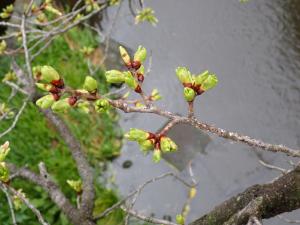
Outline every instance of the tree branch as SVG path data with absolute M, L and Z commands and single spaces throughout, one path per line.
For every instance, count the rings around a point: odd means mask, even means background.
M 78 171 L 82 180 L 83 184 L 83 190 L 80 209 L 82 214 L 87 218 L 92 218 L 92 214 L 94 205 L 95 189 L 94 191 L 93 170 L 89 164 L 84 154 L 80 144 L 78 140 L 74 136 L 64 122 L 50 110 L 44 110 L 43 112 L 48 119 L 56 128 L 65 142 L 67 144 L 76 163 Z
M 222 203 L 207 214 L 191 223 L 190 225 L 224 224 L 226 222 L 229 224 L 242 225 L 247 223 L 251 216 L 255 216 L 262 219 L 266 219 L 282 213 L 287 212 L 300 208 L 300 164 L 294 170 L 280 177 L 276 180 L 270 183 L 262 185 L 255 185 L 249 188 L 242 193 L 239 194 Z M 250 210 L 245 210 L 254 204 L 254 199 L 261 199 L 261 204 L 256 208 L 258 215 L 250 215 L 250 213 L 246 214 Z M 244 209 L 243 216 L 231 223 L 227 222 L 239 213 L 239 211 L 241 215 Z

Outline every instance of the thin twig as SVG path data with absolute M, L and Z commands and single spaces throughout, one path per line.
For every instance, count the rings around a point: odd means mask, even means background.
M 9 194 L 5 185 L 2 185 L 2 182 L 1 184 L 1 188 L 4 193 L 5 193 L 8 203 L 11 214 L 12 221 L 13 225 L 17 225 L 16 218 L 13 205 L 12 202 L 11 196 Z
M 15 117 L 13 122 L 11 126 L 6 130 L 0 134 L 0 138 L 1 138 L 10 132 L 14 129 L 20 117 L 28 103 L 28 99 L 26 99 L 23 103 L 20 109 Z

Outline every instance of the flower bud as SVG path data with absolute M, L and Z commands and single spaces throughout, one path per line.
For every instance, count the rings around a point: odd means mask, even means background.
M 184 217 L 180 214 L 176 215 L 176 222 L 180 225 L 184 225 L 185 221 Z
M 99 113 L 105 112 L 110 108 L 110 104 L 108 100 L 106 99 L 100 99 L 96 101 L 95 104 L 95 108 L 96 112 L 100 112 Z
M 138 129 L 134 128 L 131 128 L 130 131 L 125 134 L 124 137 L 131 141 L 138 141 L 138 142 L 147 140 L 150 135 L 149 133 L 143 130 Z
M 105 75 L 106 77 L 107 82 L 110 83 L 120 83 L 124 82 L 124 78 L 125 78 L 123 73 L 121 71 L 115 70 L 109 70 L 111 71 L 106 71 Z
M 139 47 L 138 45 L 138 48 L 134 55 L 134 61 L 136 61 L 142 63 L 145 61 L 147 55 L 147 51 L 146 48 L 140 45 Z
M 217 79 L 216 75 L 212 74 L 213 75 L 209 75 L 207 79 L 202 83 L 201 88 L 205 91 L 206 91 L 213 88 L 217 85 L 218 81 L 218 77 Z
M 50 91 L 53 87 L 54 86 L 50 84 L 40 83 L 35 83 L 38 88 L 44 91 Z
M 6 162 L 0 162 L 0 181 L 3 181 L 1 182 L 7 183 L 9 180 L 9 171 L 5 163 Z
M 98 85 L 97 81 L 94 78 L 90 76 L 86 76 L 83 86 L 83 89 L 87 90 L 88 92 L 93 93 L 97 91 Z
M 3 39 L 0 43 L 0 55 L 4 53 L 7 47 L 6 41 L 4 40 Z
M 60 113 L 64 112 L 72 107 L 70 106 L 69 102 L 69 98 L 66 98 L 55 102 L 54 103 L 51 107 L 51 109 L 55 112 Z
M 8 154 L 10 150 L 9 143 L 7 140 L 3 145 L 0 146 L 0 162 L 3 162 Z
M 196 196 L 197 191 L 195 187 L 192 187 L 189 192 L 189 198 L 192 199 Z
M 122 59 L 124 62 L 126 66 L 131 66 L 131 61 L 130 57 L 128 53 L 124 47 L 120 46 L 119 48 L 120 54 L 122 58 Z
M 152 160 L 156 163 L 158 163 L 161 159 L 161 153 L 160 149 L 154 149 L 153 154 Z
M 45 81 L 49 83 L 52 81 L 55 81 L 60 79 L 60 75 L 58 73 L 53 67 L 49 66 L 42 66 L 40 69 L 41 75 L 40 79 Z
M 68 185 L 75 191 L 78 193 L 81 193 L 82 191 L 82 181 L 80 180 L 67 180 Z
M 139 85 L 135 78 L 132 76 L 131 72 L 127 71 L 128 72 L 124 72 L 125 82 L 128 86 L 130 88 L 133 90 L 137 90 L 137 89 Z
M 196 95 L 196 93 L 192 88 L 186 87 L 184 89 L 184 97 L 186 101 L 191 102 L 193 101 Z
M 190 71 L 185 67 L 178 67 L 176 70 L 176 74 L 178 78 L 182 84 L 189 84 L 193 83 L 193 81 Z
M 150 150 L 154 149 L 154 140 L 152 139 L 148 140 L 139 141 L 139 145 L 142 151 L 146 153 Z
M 162 137 L 160 140 L 160 146 L 162 151 L 165 152 L 171 152 L 176 151 L 178 147 L 177 146 L 169 137 Z
M 55 101 L 55 100 L 52 94 L 48 94 L 50 95 L 46 95 L 42 97 L 36 101 L 36 105 L 42 109 L 46 109 L 52 106 Z

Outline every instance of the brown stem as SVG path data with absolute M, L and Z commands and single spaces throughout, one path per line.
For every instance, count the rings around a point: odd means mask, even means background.
M 192 102 L 188 102 L 188 118 L 193 118 L 194 116 L 194 101 L 190 101 Z

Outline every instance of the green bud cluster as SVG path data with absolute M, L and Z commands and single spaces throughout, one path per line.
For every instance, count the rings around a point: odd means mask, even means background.
M 141 93 L 142 91 L 140 84 L 144 81 L 144 73 L 145 67 L 141 64 L 145 61 L 147 54 L 147 49 L 140 45 L 134 55 L 133 60 L 131 60 L 131 58 L 127 51 L 124 47 L 120 46 L 119 49 L 121 57 L 124 62 L 124 63 L 129 70 L 127 71 L 122 72 L 117 70 L 112 70 L 106 71 L 105 75 L 106 77 L 107 82 L 112 83 L 121 83 L 125 82 L 129 88 L 133 90 L 138 93 Z
M 79 194 L 82 193 L 82 182 L 79 178 L 79 180 L 67 180 L 68 185 L 77 193 Z
M 7 44 L 5 40 L 2 40 L 0 43 L 0 55 L 4 54 L 7 47 Z
M 177 150 L 178 148 L 176 144 L 169 137 L 157 135 L 152 133 L 147 132 L 143 130 L 132 128 L 131 127 L 130 131 L 125 134 L 125 138 L 126 138 L 131 141 L 136 141 L 139 145 L 142 151 L 142 152 L 147 153 L 152 150 L 153 150 L 153 161 L 158 163 L 161 159 L 161 154 L 164 153 L 173 152 Z
M 184 91 L 183 91 L 186 101 L 191 102 L 192 102 L 197 95 L 200 95 L 206 91 L 211 89 L 215 87 L 217 85 L 218 81 L 218 80 L 215 74 L 211 74 L 209 71 L 205 71 L 202 73 L 198 75 L 192 75 L 189 70 L 185 67 L 178 67 L 176 70 L 176 74 L 178 78 L 183 85 L 184 87 Z
M 0 18 L 5 19 L 9 18 L 11 15 L 14 9 L 14 8 L 13 4 L 11 4 L 9 5 L 3 9 L 3 10 L 0 14 Z
M 100 113 L 107 112 L 110 108 L 110 104 L 108 100 L 103 98 L 104 99 L 100 99 L 95 102 L 95 108 L 96 112 Z

